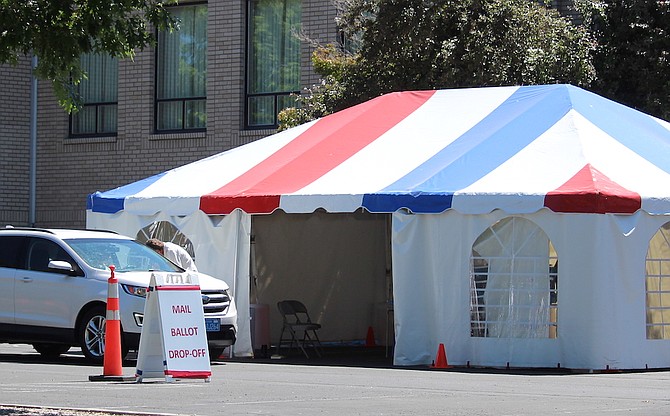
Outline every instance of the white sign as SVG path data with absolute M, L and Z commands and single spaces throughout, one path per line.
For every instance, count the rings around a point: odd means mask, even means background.
M 166 381 L 171 381 L 176 378 L 199 378 L 210 381 L 211 372 L 201 294 L 197 275 L 189 274 L 153 273 L 147 293 L 137 361 L 136 377 L 139 383 L 145 378 L 165 377 Z

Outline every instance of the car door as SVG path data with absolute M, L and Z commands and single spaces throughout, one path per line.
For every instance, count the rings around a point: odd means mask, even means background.
M 49 270 L 48 265 L 50 260 L 62 260 L 75 264 L 71 256 L 55 242 L 47 239 L 32 237 L 27 241 L 25 268 L 17 271 L 15 287 L 15 324 L 24 325 L 63 328 L 72 328 L 74 321 L 74 307 L 73 302 L 79 290 L 77 281 L 84 278 L 72 276 L 57 270 Z
M 15 291 L 15 278 L 17 270 L 23 259 L 23 251 L 25 247 L 26 238 L 21 236 L 0 236 L 0 324 L 13 324 L 15 320 L 15 313 L 14 309 L 15 305 L 14 299 Z

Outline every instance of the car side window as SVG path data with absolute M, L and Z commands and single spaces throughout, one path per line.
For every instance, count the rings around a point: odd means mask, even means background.
M 50 261 L 57 260 L 66 261 L 75 266 L 75 263 L 70 255 L 66 252 L 57 244 L 49 240 L 37 238 L 33 238 L 30 242 L 27 253 L 27 270 L 49 272 L 48 265 Z
M 7 268 L 21 268 L 23 256 L 22 255 L 25 245 L 26 237 L 20 236 L 0 236 L 0 267 Z

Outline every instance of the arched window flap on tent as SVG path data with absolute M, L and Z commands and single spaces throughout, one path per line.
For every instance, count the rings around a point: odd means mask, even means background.
M 478 337 L 507 338 L 555 338 L 557 334 L 557 314 L 558 294 L 557 290 L 558 260 L 553 254 L 554 250 L 546 234 L 534 222 L 518 217 L 506 217 L 487 229 L 475 242 L 472 249 L 470 281 L 471 293 L 471 336 Z
M 185 235 L 173 224 L 167 221 L 156 221 L 144 227 L 138 231 L 136 238 L 140 242 L 144 243 L 152 238 L 156 238 L 161 241 L 174 243 L 184 248 L 195 261 L 196 257 L 192 241 Z
M 646 277 L 645 281 L 646 295 L 646 339 L 670 339 L 670 222 L 663 225 L 650 240 L 646 257 Z

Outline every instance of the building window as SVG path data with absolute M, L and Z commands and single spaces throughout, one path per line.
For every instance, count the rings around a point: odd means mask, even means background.
M 670 339 L 670 222 L 663 225 L 650 240 L 646 257 L 646 339 Z
M 552 244 L 545 233 L 534 222 L 518 217 L 508 217 L 496 223 L 480 235 L 473 246 L 470 265 L 471 337 L 508 338 L 558 338 L 558 258 Z
M 117 133 L 117 101 L 118 79 L 118 60 L 108 55 L 90 54 L 83 54 L 80 59 L 82 69 L 87 75 L 76 88 L 83 102 L 83 107 L 78 111 L 71 114 L 70 121 L 70 136 L 113 135 Z
M 301 15 L 301 0 L 248 0 L 247 90 L 246 99 L 246 128 L 273 128 L 277 126 L 277 115 L 283 108 L 295 106 L 295 98 L 290 94 L 299 93 L 300 87 L 300 41 L 297 35 L 300 29 Z
M 197 4 L 181 7 L 176 7 L 169 9 L 179 22 L 179 29 L 172 32 L 162 31 L 158 33 L 156 91 L 156 131 L 205 130 L 207 117 L 206 109 L 207 41 L 207 4 Z

